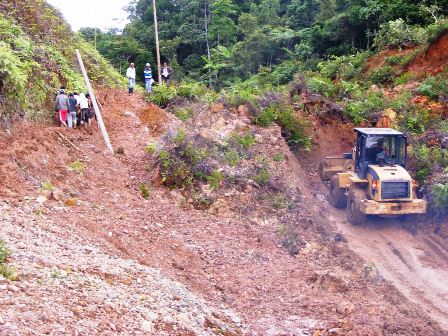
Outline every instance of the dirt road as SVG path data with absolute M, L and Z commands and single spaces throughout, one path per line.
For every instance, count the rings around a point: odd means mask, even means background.
M 421 307 L 428 316 L 439 323 L 442 328 L 448 331 L 448 251 L 440 237 L 421 233 L 413 235 L 403 228 L 399 223 L 380 219 L 369 222 L 361 226 L 353 226 L 345 220 L 345 211 L 332 209 L 329 219 L 348 240 L 349 247 L 363 258 L 368 263 L 375 267 L 384 278 L 392 283 L 407 299 Z

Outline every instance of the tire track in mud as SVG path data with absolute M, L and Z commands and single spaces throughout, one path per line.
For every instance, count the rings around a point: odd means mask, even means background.
M 337 228 L 347 239 L 350 248 L 368 262 L 373 263 L 382 277 L 393 284 L 408 300 L 418 305 L 432 319 L 437 322 L 443 329 L 448 330 L 448 254 L 446 250 L 435 238 L 428 235 L 420 234 L 413 236 L 400 226 L 389 220 L 374 222 L 369 221 L 365 226 L 353 226 L 347 222 L 343 211 L 334 209 L 329 205 L 331 215 L 330 219 Z M 431 263 L 424 262 L 429 259 Z

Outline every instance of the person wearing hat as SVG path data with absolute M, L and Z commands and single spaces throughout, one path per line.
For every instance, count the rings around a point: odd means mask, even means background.
M 144 78 L 146 90 L 146 92 L 150 93 L 152 90 L 153 77 L 152 76 L 152 71 L 149 63 L 146 63 L 144 70 Z
M 126 77 L 128 78 L 129 84 L 129 95 L 132 95 L 133 93 L 134 88 L 135 84 L 136 75 L 135 71 L 135 67 L 134 63 L 130 63 L 130 65 L 128 69 L 127 68 Z
M 57 95 L 55 99 L 54 108 L 55 112 L 57 112 L 58 116 L 58 122 L 59 122 L 61 126 L 63 126 L 67 127 L 67 114 L 69 110 L 70 105 L 68 96 L 66 95 L 65 90 L 64 88 L 61 88 L 58 95 Z

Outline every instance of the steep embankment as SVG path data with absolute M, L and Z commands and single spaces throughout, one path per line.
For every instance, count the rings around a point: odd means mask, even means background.
M 85 85 L 76 60 L 75 49 L 80 50 L 91 79 L 96 83 L 111 86 L 122 85 L 124 80 L 99 54 L 94 48 L 77 35 L 73 33 L 57 11 L 52 8 L 43 0 L 32 1 L 20 0 L 3 0 L 0 4 L 0 114 L 4 126 L 8 127 L 10 120 L 16 116 L 20 116 L 35 120 L 49 120 L 54 95 L 62 84 L 69 90 L 81 92 L 85 90 Z

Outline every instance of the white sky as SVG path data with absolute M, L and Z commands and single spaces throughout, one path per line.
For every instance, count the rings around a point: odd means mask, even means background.
M 74 31 L 78 30 L 82 27 L 95 27 L 104 30 L 108 28 L 123 28 L 127 22 L 127 13 L 122 8 L 128 5 L 131 0 L 58 0 L 45 0 L 60 11 L 71 26 Z

